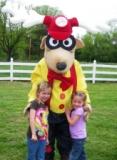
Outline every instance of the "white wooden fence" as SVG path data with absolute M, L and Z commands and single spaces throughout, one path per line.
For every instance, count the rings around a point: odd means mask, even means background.
M 22 81 L 28 81 L 30 80 L 30 76 L 34 67 L 37 64 L 35 63 L 26 63 L 14 62 L 13 59 L 12 57 L 10 62 L 0 62 L 0 80 L 4 80 L 17 81 L 17 80 Z M 96 60 L 94 60 L 93 63 L 83 64 L 81 64 L 83 68 L 84 73 L 87 81 L 92 81 L 92 83 L 95 83 L 97 81 L 110 81 L 117 82 L 117 65 L 99 64 L 96 63 Z M 31 70 L 27 69 L 23 69 L 27 67 L 30 68 L 32 66 L 33 68 Z M 18 69 L 22 66 L 23 70 L 22 69 Z M 107 75 L 109 75 L 109 77 L 104 77 Z M 24 75 L 28 74 L 28 76 L 27 77 Z M 15 74 L 18 74 L 18 76 L 15 76 Z M 6 68 L 8 69 L 5 69 Z

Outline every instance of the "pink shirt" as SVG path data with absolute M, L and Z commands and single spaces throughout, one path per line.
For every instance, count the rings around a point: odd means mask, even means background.
M 86 128 L 86 123 L 84 119 L 84 111 L 82 107 L 78 107 L 80 108 L 76 108 L 72 111 L 71 116 L 72 118 L 75 114 L 75 116 L 80 116 L 80 118 L 74 125 L 70 125 L 70 128 L 69 126 L 70 130 L 70 133 L 72 138 L 75 139 L 82 139 L 87 137 Z

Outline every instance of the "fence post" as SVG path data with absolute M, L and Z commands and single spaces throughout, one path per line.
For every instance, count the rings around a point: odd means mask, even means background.
M 92 79 L 92 83 L 95 84 L 96 80 L 96 60 L 94 60 L 93 63 L 93 70 Z
M 10 61 L 10 81 L 13 81 L 13 58 L 11 58 Z

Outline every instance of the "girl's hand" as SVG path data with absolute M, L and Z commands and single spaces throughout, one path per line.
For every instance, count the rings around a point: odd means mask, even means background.
M 89 113 L 85 111 L 84 114 L 84 120 L 87 122 L 89 118 Z
M 70 114 L 70 109 L 66 108 L 68 109 L 65 109 L 65 114 L 68 115 Z
M 90 104 L 86 104 L 84 107 L 84 117 L 85 121 L 88 121 L 89 117 L 89 116 L 92 112 L 92 108 Z
M 32 134 L 32 139 L 33 141 L 37 141 L 38 140 L 36 134 Z
M 49 145 L 49 139 L 47 137 L 46 144 L 47 145 Z
M 84 107 L 84 111 L 91 113 L 92 112 L 92 108 L 90 104 L 86 104 Z

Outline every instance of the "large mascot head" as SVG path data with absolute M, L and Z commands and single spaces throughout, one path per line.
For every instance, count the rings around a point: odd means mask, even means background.
M 81 48 L 84 46 L 83 42 L 74 38 L 74 37 L 72 34 L 72 27 L 77 26 L 78 26 L 78 22 L 76 18 L 68 19 L 64 16 L 50 17 L 52 16 L 45 16 L 44 21 L 43 23 L 47 26 L 48 30 L 48 35 L 46 36 L 42 39 L 41 48 L 44 49 L 45 49 L 44 56 L 47 64 L 50 69 L 58 73 L 64 73 L 69 70 L 72 65 L 74 60 L 75 50 L 76 47 Z

